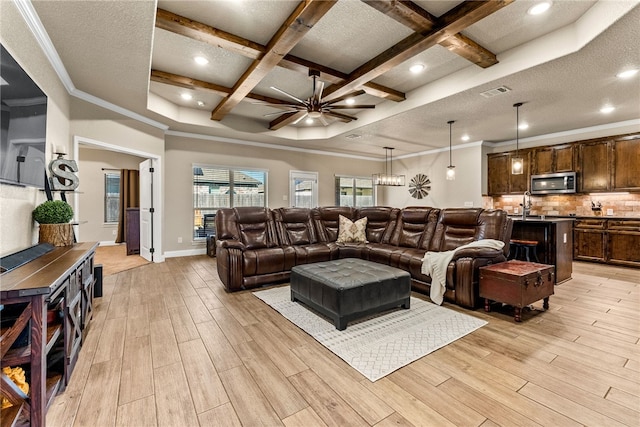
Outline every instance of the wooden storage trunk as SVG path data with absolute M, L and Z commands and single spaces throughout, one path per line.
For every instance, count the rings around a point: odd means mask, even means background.
M 539 300 L 544 300 L 544 308 L 547 309 L 549 296 L 554 294 L 555 278 L 553 265 L 541 264 L 516 260 L 512 260 L 503 263 L 495 264 L 480 268 L 479 296 L 485 299 L 485 310 L 490 312 L 490 301 L 495 301 L 511 305 L 515 308 L 515 319 L 518 323 L 521 319 L 521 309 Z

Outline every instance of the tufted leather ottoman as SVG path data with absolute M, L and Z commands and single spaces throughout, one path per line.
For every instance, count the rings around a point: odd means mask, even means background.
M 396 307 L 401 306 L 406 309 L 410 308 L 410 298 L 411 286 L 409 273 L 397 268 L 355 258 L 347 258 L 323 262 L 294 266 L 290 272 L 291 301 L 299 301 L 332 319 L 338 330 L 345 330 L 349 321 Z

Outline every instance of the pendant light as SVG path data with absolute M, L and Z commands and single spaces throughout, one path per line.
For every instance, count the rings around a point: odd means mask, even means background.
M 516 154 L 511 159 L 511 173 L 514 175 L 519 175 L 523 174 L 524 165 L 524 161 L 523 157 L 519 156 L 519 108 L 524 103 L 520 102 L 513 105 L 516 109 Z
M 446 180 L 455 180 L 455 166 L 452 165 L 452 158 L 451 160 L 452 152 L 452 125 L 455 121 L 452 120 L 447 122 L 449 125 L 449 166 L 447 167 L 446 176 Z
M 392 150 L 395 148 L 387 147 L 383 147 L 385 150 L 385 172 L 382 174 L 373 174 L 372 176 L 374 185 L 385 186 L 405 186 L 405 175 L 393 175 L 392 168 Z

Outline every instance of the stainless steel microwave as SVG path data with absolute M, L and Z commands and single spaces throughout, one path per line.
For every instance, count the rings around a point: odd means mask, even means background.
M 559 194 L 576 193 L 576 172 L 563 172 L 561 173 L 555 173 L 539 175 L 531 175 L 531 194 Z

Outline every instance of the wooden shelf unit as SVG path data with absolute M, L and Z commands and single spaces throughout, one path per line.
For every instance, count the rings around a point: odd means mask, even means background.
M 4 310 L 12 309 L 15 319 L 13 324 L 2 327 L 0 345 L 0 366 L 20 366 L 25 370 L 30 393 L 26 396 L 5 374 L 1 373 L 0 394 L 13 402 L 13 406 L 3 409 L 0 415 L 2 426 L 24 425 L 45 426 L 46 410 L 57 393 L 65 388 L 70 378 L 82 342 L 83 332 L 87 328 L 92 312 L 93 287 L 95 283 L 93 272 L 94 256 L 97 243 L 92 242 L 57 248 L 22 266 L 3 274 L 0 284 L 0 300 Z M 53 309 L 64 313 L 64 318 L 47 323 L 47 309 Z M 21 342 L 19 346 L 14 345 L 25 332 L 29 335 L 26 344 Z M 59 357 L 60 363 L 49 363 L 55 360 L 52 356 Z

